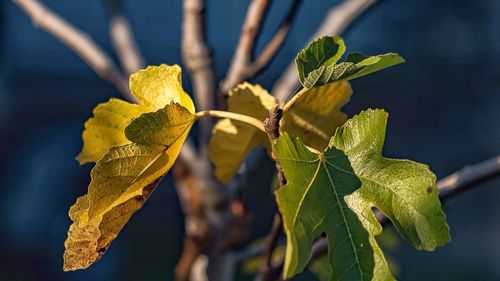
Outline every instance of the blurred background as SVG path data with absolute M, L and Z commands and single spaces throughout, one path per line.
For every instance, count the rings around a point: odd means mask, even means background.
M 169 175 L 144 207 L 131 220 L 100 261 L 86 270 L 68 273 L 62 271 L 63 244 L 70 221 L 66 213 L 77 197 L 86 193 L 91 165 L 79 166 L 74 159 L 82 146 L 81 135 L 84 121 L 89 118 L 95 105 L 119 94 L 114 88 L 102 80 L 74 53 L 47 33 L 34 28 L 27 16 L 10 1 L 1 1 L 0 9 L 0 280 L 172 280 L 174 267 L 182 248 L 183 221 L 177 196 Z M 465 165 L 483 161 L 500 153 L 500 0 L 406 0 L 383 0 L 358 19 L 343 36 L 349 50 L 375 54 L 393 51 L 404 55 L 407 63 L 353 81 L 354 96 L 344 110 L 352 115 L 366 108 L 384 107 L 390 114 L 385 152 L 386 156 L 411 159 L 429 164 L 439 179 Z M 417 251 L 395 235 L 388 244 L 388 254 L 399 280 L 500 280 L 500 179 L 491 181 L 446 203 L 444 207 L 452 233 L 452 243 L 431 253 Z M 181 1 L 150 0 L 146 1 L 125 1 L 125 11 L 147 64 L 181 64 L 180 48 Z M 249 0 L 207 0 L 208 41 L 213 51 L 216 73 L 222 79 L 232 56 Z M 321 22 L 327 10 L 340 1 L 308 0 L 303 2 L 288 38 L 269 68 L 254 80 L 269 89 Z M 108 31 L 108 18 L 101 2 L 78 0 L 67 1 L 45 0 L 46 5 L 88 34 L 111 55 L 112 49 Z M 251 236 L 259 237 L 267 234 L 272 218 L 269 212 L 273 205 L 268 182 L 272 173 L 272 165 L 267 163 L 259 180 L 245 195 L 250 207 L 256 209 Z M 257 50 L 268 40 L 285 14 L 289 1 L 273 1 Z M 235 280 L 252 280 L 243 268 Z M 190 81 L 185 76 L 184 87 L 190 92 Z M 314 280 L 313 276 L 306 273 L 301 280 Z

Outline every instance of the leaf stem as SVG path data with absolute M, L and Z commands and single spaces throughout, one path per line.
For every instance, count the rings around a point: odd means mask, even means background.
M 196 115 L 197 119 L 204 117 L 229 118 L 227 119 L 229 119 L 243 122 L 253 126 L 265 133 L 266 133 L 263 122 L 255 118 L 245 115 L 237 113 L 225 111 L 215 110 L 205 110 L 203 111 L 197 112 Z

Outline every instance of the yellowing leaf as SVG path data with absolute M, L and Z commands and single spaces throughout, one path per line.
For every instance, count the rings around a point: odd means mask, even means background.
M 111 147 L 131 143 L 125 136 L 124 131 L 127 124 L 134 118 L 144 113 L 157 110 L 172 102 L 176 102 L 183 106 L 190 112 L 194 114 L 195 111 L 193 102 L 187 93 L 183 91 L 181 83 L 181 69 L 178 65 L 170 66 L 163 64 L 159 66 L 150 66 L 130 76 L 130 84 L 132 93 L 139 101 L 138 105 L 115 99 L 111 99 L 106 103 L 98 105 L 94 110 L 94 117 L 89 119 L 85 124 L 85 129 L 82 136 L 83 140 L 83 148 L 77 159 L 82 164 L 89 162 L 94 162 L 101 158 L 106 151 Z
M 224 119 L 217 122 L 212 132 L 212 136 L 209 145 L 209 149 L 210 157 L 215 167 L 215 174 L 217 179 L 222 182 L 228 182 L 238 171 L 247 154 L 253 149 L 259 145 L 263 145 L 269 149 L 270 145 L 267 137 L 263 132 L 248 124 L 242 122 Z M 229 92 L 228 102 L 228 111 L 242 114 L 250 116 L 260 120 L 265 120 L 269 115 L 269 110 L 277 103 L 276 99 L 260 86 L 244 83 Z
M 124 133 L 124 129 L 131 119 L 145 112 L 143 107 L 120 100 L 111 98 L 108 102 L 100 104 L 93 110 L 94 117 L 89 119 L 85 124 L 85 129 L 82 135 L 84 145 L 81 153 L 77 156 L 77 160 L 82 164 L 90 162 L 94 162 L 101 158 L 110 147 L 122 145 L 129 143 Z
M 68 233 L 68 237 L 65 243 L 64 270 L 73 270 L 86 268 L 99 259 L 134 212 L 140 208 L 152 190 L 156 187 L 158 182 L 168 171 L 174 163 L 189 132 L 189 128 L 181 132 L 169 146 L 153 144 L 128 144 L 123 146 L 111 148 L 96 164 L 91 173 L 92 180 L 87 195 L 80 198 L 70 211 L 70 216 L 73 222 Z
M 195 115 L 193 114 L 184 107 L 176 103 L 173 103 L 155 112 L 146 113 L 135 119 L 126 127 L 125 134 L 129 140 L 135 143 L 158 144 L 168 146 L 178 139 L 184 132 L 189 130 L 195 120 Z
M 326 148 L 331 137 L 335 132 L 336 128 L 342 125 L 347 118 L 346 114 L 339 110 L 349 101 L 352 91 L 349 82 L 345 81 L 339 81 L 319 87 L 308 89 L 304 89 L 296 95 L 285 105 L 283 116 L 280 127 L 281 131 L 300 138 L 307 146 L 312 147 L 320 151 Z
M 185 93 L 182 87 L 181 74 L 181 68 L 177 65 L 170 66 L 163 64 L 159 66 L 149 66 L 145 69 L 139 71 L 130 76 L 130 87 L 133 95 L 138 99 L 140 104 L 152 109 L 151 111 L 161 108 L 173 101 L 183 106 L 194 114 L 195 110 L 193 102 L 187 93 Z
M 174 163 L 195 119 L 193 101 L 180 89 L 180 68 L 162 65 L 158 67 L 150 67 L 131 76 L 131 87 L 142 104 L 134 105 L 116 100 L 112 100 L 96 109 L 96 116 L 88 121 L 89 125 L 84 135 L 84 147 L 82 159 L 98 160 L 91 173 L 91 181 L 87 194 L 79 198 L 69 213 L 72 221 L 65 244 L 64 263 L 64 270 L 74 270 L 86 268 L 99 259 L 135 211 L 141 208 L 145 201 Z M 90 149 L 100 149 L 89 156 Z M 99 148 L 92 148 L 97 144 Z M 105 153 L 102 157 L 98 153 Z

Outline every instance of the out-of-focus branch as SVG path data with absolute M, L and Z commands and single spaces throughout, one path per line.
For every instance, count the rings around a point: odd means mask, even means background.
M 326 35 L 339 35 L 363 12 L 373 5 L 378 0 L 344 0 L 344 2 L 330 9 L 327 14 L 321 25 L 310 39 L 309 42 L 311 42 L 317 38 Z M 286 100 L 294 91 L 298 87 L 299 83 L 295 65 L 292 61 L 289 65 L 281 77 L 275 84 L 272 91 L 277 98 L 282 101 Z
M 273 254 L 277 244 L 279 236 L 282 231 L 283 225 L 282 216 L 278 213 L 276 213 L 274 219 L 270 232 L 267 238 L 267 242 L 264 254 L 264 258 L 263 263 L 261 266 L 261 275 L 260 273 L 254 281 L 273 281 L 279 279 L 280 273 L 281 275 L 281 270 L 274 270 L 273 259 Z
M 111 59 L 96 44 L 89 36 L 80 31 L 55 13 L 44 6 L 41 2 L 34 0 L 13 0 L 13 2 L 21 8 L 31 19 L 35 27 L 39 28 L 49 33 L 62 42 L 75 52 L 80 57 L 103 79 L 114 85 L 121 93 L 125 98 L 131 101 L 137 101 L 130 93 L 127 81 L 119 71 Z
M 209 241 L 208 245 L 195 244 L 194 250 L 188 248 L 184 249 L 183 255 L 190 257 L 188 265 L 185 269 L 190 271 L 191 279 L 195 276 L 207 276 L 211 280 L 228 280 L 227 271 L 225 267 L 227 259 L 219 252 L 217 247 L 221 243 L 220 239 L 223 235 L 228 220 L 227 193 L 226 189 L 214 180 L 212 167 L 208 158 L 208 141 L 212 124 L 211 119 L 206 118 L 198 121 L 200 130 L 199 143 L 200 147 L 196 165 L 191 168 L 192 175 L 195 180 L 196 193 L 200 194 L 202 205 L 202 219 L 199 223 L 207 226 L 206 236 L 202 240 Z M 190 75 L 195 99 L 199 110 L 206 110 L 213 109 L 215 105 L 215 85 L 210 52 L 204 40 L 204 21 L 203 14 L 205 1 L 201 0 L 183 0 L 182 46 L 181 46 L 183 61 Z M 187 240 L 192 239 L 189 235 L 189 229 L 187 229 Z M 208 266 L 197 266 L 206 263 L 208 257 Z M 206 270 L 206 272 L 194 272 L 201 270 Z M 191 220 L 187 216 L 186 221 Z
M 266 0 L 253 0 L 250 4 L 242 30 L 239 42 L 228 72 L 226 78 L 220 83 L 219 92 L 226 93 L 238 84 L 255 76 L 266 67 L 280 48 L 286 37 L 290 28 L 295 15 L 302 0 L 293 0 L 285 18 L 276 32 L 256 59 L 252 63 L 252 55 L 256 41 L 260 31 L 264 17 L 265 17 L 270 1 Z
M 440 196 L 442 200 L 447 200 L 487 180 L 489 180 L 500 175 L 500 156 L 497 156 L 489 160 L 478 164 L 467 166 L 456 172 L 438 181 L 437 186 L 441 192 Z
M 204 4 L 204 0 L 183 0 L 183 7 L 182 38 L 182 54 L 184 63 L 190 75 L 193 88 L 194 95 L 198 109 L 201 110 L 213 109 L 215 105 L 215 85 L 214 80 L 215 78 L 212 67 L 212 61 L 209 49 L 204 41 L 204 20 L 203 16 Z M 210 133 L 211 127 L 211 121 L 207 119 L 199 122 L 200 130 L 200 149 L 203 155 L 206 153 L 206 147 Z
M 251 63 L 251 58 L 254 48 L 256 39 L 260 31 L 262 23 L 267 11 L 270 1 L 268 0 L 252 0 L 248 8 L 247 13 L 241 32 L 240 39 L 228 71 L 227 77 L 220 83 L 220 92 L 225 93 L 243 80 L 240 78 L 246 75 L 244 74 Z
M 294 0 L 292 3 L 284 20 L 272 38 L 267 44 L 263 50 L 255 60 L 249 67 L 248 73 L 248 77 L 241 80 L 245 80 L 257 74 L 264 69 L 270 62 L 276 53 L 282 45 L 287 35 L 300 4 L 303 1 L 299 0 Z
M 136 44 L 131 28 L 127 19 L 123 15 L 122 8 L 123 0 L 107 0 L 107 6 L 110 16 L 110 33 L 113 47 L 119 59 L 123 69 L 127 76 L 143 68 L 144 64 L 142 56 Z
M 497 156 L 489 160 L 474 165 L 466 166 L 458 171 L 453 173 L 435 183 L 440 191 L 440 198 L 443 203 L 457 195 L 480 186 L 480 184 L 486 181 L 500 176 L 500 156 Z M 327 239 L 323 238 L 319 238 L 313 245 L 310 262 L 327 251 L 328 247 Z M 377 212 L 377 218 L 382 225 L 386 225 L 390 223 L 390 220 L 379 212 Z M 273 270 L 281 272 L 281 268 L 283 267 L 283 259 Z

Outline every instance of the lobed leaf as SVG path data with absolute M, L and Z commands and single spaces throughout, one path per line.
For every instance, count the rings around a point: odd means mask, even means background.
M 265 133 L 248 124 L 238 121 L 223 119 L 216 123 L 212 131 L 212 136 L 209 143 L 209 153 L 211 160 L 215 167 L 215 175 L 218 180 L 224 183 L 228 182 L 238 171 L 247 154 L 256 147 L 261 145 L 270 150 L 270 146 L 268 138 Z M 230 91 L 227 99 L 228 111 L 234 112 L 250 116 L 260 120 L 263 120 L 269 116 L 269 110 L 277 103 L 276 99 L 260 86 L 247 83 L 243 83 Z
M 130 76 L 130 85 L 132 93 L 139 101 L 138 105 L 115 99 L 111 99 L 107 102 L 99 105 L 94 109 L 94 117 L 90 118 L 85 124 L 85 129 L 82 135 L 83 143 L 83 149 L 76 159 L 82 164 L 99 160 L 109 148 L 130 143 L 124 134 L 124 130 L 128 123 L 134 118 L 139 116 L 144 113 L 154 111 L 164 107 L 169 103 L 174 102 L 183 106 L 190 112 L 194 114 L 194 105 L 192 100 L 187 93 L 183 92 L 181 81 L 181 68 L 177 65 L 170 66 L 163 64 L 158 66 L 149 66 L 145 69 L 139 71 Z
M 403 58 L 397 54 L 393 53 L 368 57 L 357 53 L 348 55 L 346 61 L 337 64 L 337 62 L 343 54 L 345 50 L 345 46 L 343 40 L 338 37 L 334 37 L 324 36 L 313 42 L 299 53 L 295 61 L 297 68 L 300 82 L 306 88 L 311 88 L 323 85 L 340 80 L 351 80 L 403 62 Z
M 120 100 L 112 98 L 107 103 L 102 103 L 95 107 L 93 111 L 94 117 L 86 121 L 84 131 L 82 135 L 83 141 L 83 148 L 77 158 L 80 164 L 91 162 L 95 162 L 101 158 L 107 151 L 111 147 L 123 145 L 130 143 L 124 133 L 124 129 L 133 118 L 140 115 L 145 112 L 145 109 L 139 105 L 133 104 Z
M 351 168 L 348 158 L 343 152 L 333 147 L 329 147 L 320 154 L 313 153 L 297 138 L 292 138 L 287 134 L 283 134 L 274 145 L 274 151 L 278 161 L 283 169 L 287 184 L 276 191 L 276 198 L 284 223 L 287 240 L 285 262 L 283 274 L 286 279 L 303 271 L 308 263 L 314 239 L 320 237 L 322 233 L 326 234 L 329 246 L 328 259 L 333 270 L 329 280 L 372 280 L 374 264 L 374 255 L 369 243 L 369 235 L 355 213 L 348 207 L 344 197 L 356 191 L 362 185 Z
M 91 171 L 91 181 L 87 194 L 79 198 L 71 208 L 69 214 L 72 221 L 65 244 L 64 261 L 64 270 L 74 270 L 86 268 L 99 259 L 104 253 L 134 212 L 140 209 L 150 194 L 157 186 L 162 177 L 169 171 L 179 154 L 183 144 L 195 120 L 193 101 L 183 91 L 179 91 L 175 85 L 180 84 L 180 68 L 162 65 L 158 67 L 150 67 L 131 76 L 132 91 L 142 104 L 134 105 L 114 100 L 97 108 L 95 117 L 89 121 L 91 124 L 84 134 L 84 151 L 92 145 L 101 145 L 100 151 L 107 150 Z M 101 132 L 100 138 L 96 138 L 96 132 Z M 86 134 L 91 137 L 93 133 L 94 138 L 85 139 Z M 157 105 L 164 107 L 156 110 Z M 156 111 L 144 113 L 145 110 Z M 121 140 L 118 144 L 115 140 Z
M 348 82 L 343 81 L 317 88 L 305 89 L 300 92 L 284 106 L 283 116 L 280 127 L 284 131 L 299 137 L 309 146 L 322 150 L 327 146 L 329 140 L 335 129 L 345 121 L 346 115 L 340 111 L 341 107 L 348 102 L 352 91 Z M 213 130 L 209 146 L 210 157 L 215 167 L 215 175 L 220 182 L 228 182 L 238 171 L 241 164 L 249 152 L 258 146 L 265 146 L 270 153 L 270 145 L 267 135 L 250 125 L 241 122 L 224 119 L 217 122 Z M 228 103 L 228 110 L 251 116 L 260 120 L 266 119 L 269 115 L 269 111 L 278 101 L 260 86 L 244 83 L 229 92 Z
M 326 36 L 318 39 L 310 44 L 298 54 L 295 61 L 301 83 L 309 79 L 308 77 L 319 70 L 331 65 L 335 65 L 338 60 L 342 57 L 346 49 L 343 39 L 337 36 Z
M 349 206 L 365 217 L 373 229 L 381 229 L 379 224 L 372 212 L 372 207 L 376 207 L 388 217 L 402 236 L 412 243 L 416 248 L 430 251 L 450 241 L 450 235 L 445 216 L 441 209 L 437 188 L 435 184 L 436 178 L 426 165 L 407 160 L 391 159 L 382 157 L 382 150 L 386 131 L 387 113 L 382 110 L 367 110 L 347 121 L 342 127 L 338 129 L 330 144 L 345 152 L 349 158 L 355 173 L 362 182 L 362 186 L 357 193 L 348 199 Z
M 382 233 L 382 227 L 371 209 L 377 208 L 389 218 L 401 235 L 418 249 L 431 250 L 446 243 L 450 240 L 449 230 L 440 203 L 434 175 L 425 165 L 407 160 L 390 159 L 382 157 L 382 150 L 385 137 L 387 114 L 382 110 L 367 110 L 350 119 L 342 126 L 337 129 L 326 150 L 319 155 L 308 150 L 299 139 L 291 140 L 285 133 L 275 145 L 275 154 L 285 173 L 287 184 L 276 192 L 277 201 L 284 219 L 287 238 L 287 255 L 285 259 L 284 277 L 288 278 L 303 270 L 307 264 L 311 251 L 312 241 L 322 233 L 326 233 L 329 247 L 328 254 L 330 280 L 394 280 L 382 251 L 374 237 Z M 329 221 L 328 215 L 334 215 L 333 209 L 340 205 L 350 219 L 354 215 L 365 231 L 366 237 L 353 220 L 346 220 L 342 223 Z M 345 241 L 351 241 L 352 249 L 338 249 L 335 239 L 342 238 L 346 235 L 332 233 L 346 228 L 351 233 Z M 351 264 L 363 266 L 358 272 L 352 272 L 352 268 L 346 269 L 344 265 L 334 259 L 351 260 Z M 357 260 L 344 253 L 356 253 Z M 339 215 L 337 210 L 336 219 L 347 217 Z M 355 248 L 364 244 L 364 249 Z M 325 174 L 331 182 L 324 180 Z M 371 265 L 371 272 L 367 269 Z

